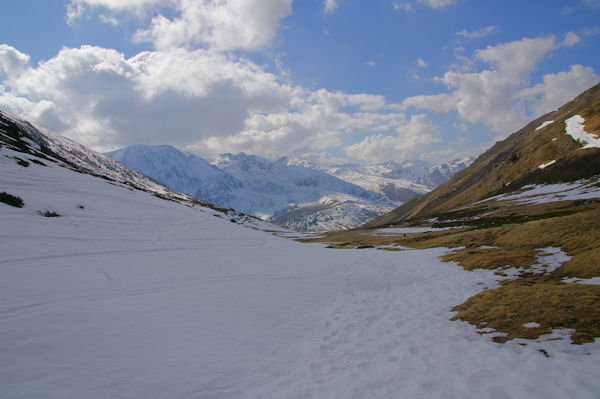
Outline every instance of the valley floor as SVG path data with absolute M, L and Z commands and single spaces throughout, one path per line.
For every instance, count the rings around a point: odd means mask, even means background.
M 493 286 L 499 278 L 490 270 L 468 271 L 440 260 L 446 249 L 392 251 L 326 249 L 323 244 L 303 244 L 214 217 L 208 208 L 190 207 L 54 166 L 20 166 L 11 159 L 0 157 L 0 189 L 24 199 L 24 209 L 0 204 L 0 397 L 7 398 L 514 398 L 592 398 L 600 395 L 600 342 L 570 345 L 566 330 L 534 340 L 514 340 L 500 345 L 464 321 L 450 321 L 453 307 L 481 291 L 482 285 Z M 61 217 L 42 217 L 37 211 L 56 211 Z

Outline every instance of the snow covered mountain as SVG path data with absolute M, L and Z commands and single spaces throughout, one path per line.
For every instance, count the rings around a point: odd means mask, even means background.
M 243 154 L 223 154 L 216 160 L 214 167 L 198 156 L 187 156 L 171 146 L 132 146 L 106 154 L 174 189 L 225 208 L 230 208 L 266 219 L 271 219 L 284 227 L 300 230 L 325 230 L 354 227 L 374 217 L 393 209 L 394 203 L 381 194 L 370 191 L 322 171 L 288 164 L 282 160 L 273 162 L 259 157 Z M 298 207 L 303 209 L 302 215 L 307 220 L 298 220 Z M 293 219 L 284 217 L 288 212 L 295 212 Z
M 216 181 L 223 182 L 230 182 L 232 188 L 241 186 L 241 183 L 217 168 L 211 165 L 201 157 L 190 155 L 185 155 L 170 145 L 151 146 L 137 145 L 123 148 L 119 150 L 104 154 L 136 170 L 141 171 L 155 180 L 168 186 L 174 190 L 192 195 L 196 194 L 197 190 Z
M 498 281 L 494 270 L 467 271 L 439 260 L 449 249 L 386 251 L 368 249 L 335 251 L 318 244 L 303 244 L 230 222 L 235 216 L 212 209 L 185 195 L 176 193 L 108 158 L 19 119 L 0 114 L 0 200 L 11 195 L 23 200 L 21 207 L 0 203 L 0 398 L 96 399 L 113 398 L 237 398 L 241 399 L 320 398 L 399 398 L 540 397 L 595 397 L 599 391 L 600 342 L 573 345 L 558 339 L 566 333 L 560 330 L 544 338 L 496 344 L 476 326 L 450 320 L 452 307 Z
M 326 165 L 297 158 L 286 157 L 281 159 L 289 165 L 300 165 L 306 167 L 325 171 L 330 174 L 348 182 L 355 184 L 367 190 L 379 193 L 394 203 L 403 203 L 430 191 L 446 181 L 455 173 L 467 167 L 474 161 L 475 157 L 468 157 L 440 165 L 436 165 L 423 161 L 407 161 L 400 163 L 392 161 L 378 164 L 364 165 L 351 164 L 341 165 Z
M 286 157 L 273 161 L 246 154 L 222 154 L 216 160 L 214 166 L 198 156 L 184 154 L 170 146 L 144 146 L 139 145 L 124 148 L 106 154 L 168 186 L 173 189 L 225 208 L 230 208 L 265 219 L 290 229 L 302 231 L 321 231 L 356 227 L 369 220 L 390 211 L 394 207 L 432 189 L 436 185 L 467 164 L 468 160 L 456 164 L 434 167 L 423 162 L 398 164 L 392 162 L 378 165 L 351 165 L 328 167 L 318 166 L 303 160 Z
M 9 156 L 22 166 L 29 167 L 32 163 L 44 166 L 55 164 L 74 171 L 99 177 L 114 184 L 148 192 L 158 197 L 190 206 L 199 206 L 207 208 L 215 216 L 254 226 L 264 225 L 259 221 L 242 213 L 217 207 L 210 203 L 201 201 L 194 197 L 178 192 L 119 162 L 112 158 L 92 150 L 69 139 L 53 132 L 41 126 L 35 125 L 16 116 L 2 111 L 0 115 L 0 146 L 5 145 L 14 154 Z

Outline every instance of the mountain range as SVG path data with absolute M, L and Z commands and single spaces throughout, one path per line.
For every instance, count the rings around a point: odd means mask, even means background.
M 224 208 L 229 208 L 258 217 L 287 228 L 300 231 L 322 231 L 352 228 L 391 210 L 396 206 L 430 190 L 446 180 L 454 173 L 469 165 L 472 159 L 468 158 L 451 163 L 435 166 L 422 161 L 398 163 L 390 162 L 374 165 L 324 165 L 296 158 L 284 157 L 274 161 L 243 153 L 235 154 L 220 154 L 212 165 L 202 158 L 195 155 L 187 155 L 169 145 L 153 146 L 135 145 L 105 154 L 171 188 Z

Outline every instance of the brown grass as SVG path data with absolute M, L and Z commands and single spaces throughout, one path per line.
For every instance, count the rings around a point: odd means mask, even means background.
M 453 309 L 459 313 L 451 320 L 463 320 L 480 327 L 485 326 L 505 333 L 508 335 L 493 338 L 497 342 L 505 342 L 514 338 L 537 339 L 540 335 L 551 333 L 551 329 L 566 328 L 575 330 L 571 337 L 573 344 L 580 344 L 592 341 L 599 336 L 600 318 L 600 286 L 594 286 L 575 284 L 567 284 L 549 281 L 541 282 L 537 278 L 506 281 L 498 288 L 481 292 Z M 527 328 L 522 325 L 529 322 L 537 322 L 541 327 Z

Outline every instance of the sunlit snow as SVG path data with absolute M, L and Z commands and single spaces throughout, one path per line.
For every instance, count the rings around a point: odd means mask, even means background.
M 523 324 L 523 327 L 530 328 L 536 328 L 541 326 L 541 325 L 535 322 L 530 322 Z
M 543 122 L 540 126 L 539 126 L 534 130 L 536 131 L 540 130 L 549 125 L 553 123 L 554 121 L 555 120 L 551 120 Z
M 538 166 L 539 169 L 543 169 L 555 163 L 556 161 L 557 160 L 554 160 L 550 161 L 546 163 L 544 163 Z
M 561 281 L 567 283 L 574 283 L 590 285 L 600 285 L 600 277 L 595 277 L 587 279 L 583 278 L 571 277 L 569 278 L 565 278 Z
M 600 148 L 600 139 L 596 135 L 588 133 L 584 129 L 583 123 L 585 122 L 584 118 L 579 115 L 576 115 L 566 120 L 565 119 L 566 129 L 566 134 L 570 135 L 574 140 L 585 145 L 581 148 Z
M 600 188 L 597 177 L 592 179 L 566 183 L 562 183 L 542 185 L 528 185 L 523 187 L 520 191 L 512 193 L 499 195 L 477 202 L 480 203 L 492 200 L 510 202 L 519 204 L 534 203 L 545 203 L 558 201 L 583 200 L 595 199 L 600 198 Z
M 331 250 L 319 244 L 303 244 L 214 217 L 212 209 L 163 200 L 154 195 L 54 165 L 21 167 L 9 156 L 24 155 L 0 148 L 0 189 L 24 198 L 25 208 L 16 208 L 0 203 L 0 398 L 343 398 L 594 397 L 600 390 L 597 372 L 600 367 L 600 342 L 578 345 L 551 338 L 562 331 L 519 346 L 517 341 L 499 345 L 467 323 L 451 320 L 453 307 L 499 279 L 489 270 L 466 271 L 454 264 L 439 261 L 445 249 L 389 251 L 374 250 Z M 48 219 L 37 214 L 40 209 L 56 211 L 62 216 Z

